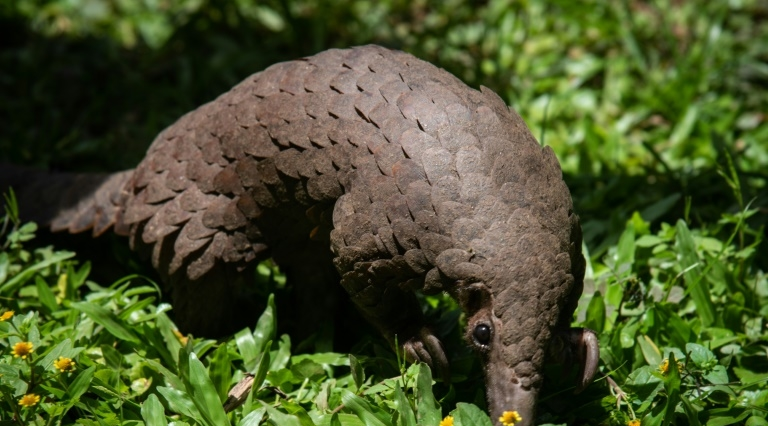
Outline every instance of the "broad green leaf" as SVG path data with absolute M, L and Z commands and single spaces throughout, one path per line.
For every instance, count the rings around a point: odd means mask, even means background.
M 486 413 L 473 404 L 461 403 L 457 403 L 456 409 L 451 412 L 451 414 L 454 418 L 454 426 L 493 426 L 490 418 Z
M 399 413 L 398 426 L 415 426 L 417 425 L 415 416 L 412 408 L 408 400 L 402 390 L 398 383 L 395 388 L 395 401 L 397 412 Z
M 325 371 L 320 364 L 318 364 L 308 359 L 304 359 L 297 364 L 292 365 L 290 368 L 295 378 L 306 379 L 314 380 L 325 375 Z
M 272 407 L 268 404 L 262 402 L 262 404 L 266 409 L 269 419 L 268 423 L 275 426 L 303 426 L 301 422 L 298 417 L 294 415 L 286 414 Z
M 734 367 L 733 371 L 740 380 L 747 386 L 755 384 L 759 382 L 768 381 L 768 373 L 757 372 L 744 368 L 738 367 Z
M 759 417 L 755 415 L 751 417 L 745 422 L 745 426 L 768 426 L 768 421 L 767 419 L 763 417 Z
M 711 370 L 705 373 L 703 377 L 711 383 L 718 385 L 727 385 L 730 381 L 725 367 L 721 365 L 715 365 Z
M 91 265 L 90 261 L 85 261 L 79 269 L 75 270 L 73 266 L 69 265 L 67 270 L 68 284 L 73 290 L 77 290 L 85 283 L 86 279 L 90 273 L 91 269 Z
M 7 252 L 3 251 L 0 254 L 0 288 L 2 288 L 2 284 L 7 280 L 10 263 L 10 259 Z
M 364 422 L 366 426 L 393 426 L 389 420 L 376 415 L 372 407 L 362 398 L 343 388 L 341 392 L 342 403 L 356 414 L 358 418 Z
M 642 210 L 641 214 L 642 218 L 648 222 L 654 222 L 665 214 L 680 200 L 681 196 L 679 193 L 674 193 L 654 203 Z M 643 246 L 639 241 L 642 240 L 647 236 L 643 236 L 635 243 L 639 246 Z
M 292 400 L 282 400 L 281 403 L 282 408 L 290 414 L 296 416 L 300 422 L 301 426 L 316 426 L 315 424 L 304 408 L 296 402 Z
M 57 372 L 53 364 L 59 357 L 64 357 L 73 359 L 84 349 L 80 347 L 76 348 L 72 348 L 72 341 L 68 338 L 60 342 L 45 355 L 42 359 L 37 361 L 36 364 L 42 366 L 52 372 Z
M 427 365 L 423 363 L 418 363 L 418 377 L 415 391 L 418 417 L 418 421 L 420 425 L 438 424 L 442 419 L 440 406 L 434 397 L 432 390 L 432 376 L 431 371 Z
M 77 374 L 77 375 L 73 381 L 69 386 L 68 393 L 71 399 L 77 399 L 87 391 L 91 383 L 94 374 L 96 370 L 96 366 L 92 366 Z
M 55 252 L 52 256 L 33 265 L 28 267 L 0 286 L 0 294 L 9 294 L 14 292 L 37 272 L 51 266 L 62 262 L 75 256 L 75 253 L 62 251 L 60 252 Z
M 161 386 L 156 389 L 164 398 L 166 401 L 170 410 L 176 413 L 182 414 L 194 420 L 199 424 L 206 424 L 201 414 L 194 403 L 187 394 L 187 393 L 182 390 Z
M 698 418 L 698 412 L 691 402 L 684 395 L 680 395 L 680 399 L 684 410 L 687 416 L 687 421 L 689 425 L 694 426 L 700 426 L 701 424 Z
M 142 404 L 141 413 L 146 425 L 159 426 L 167 426 L 167 421 L 164 414 L 164 408 L 155 394 L 150 394 L 146 401 Z
M 50 312 L 56 312 L 59 308 L 56 298 L 45 280 L 42 277 L 38 276 L 35 279 L 37 291 L 38 298 L 42 305 Z
M 280 338 L 278 345 L 278 350 L 274 353 L 269 369 L 270 371 L 281 369 L 286 367 L 288 363 L 291 358 L 291 342 L 290 338 L 287 334 L 283 334 Z M 265 349 L 269 349 L 269 348 L 265 346 Z
M 238 426 L 259 426 L 266 412 L 266 408 L 263 406 L 247 414 L 238 424 Z
M 692 131 L 699 115 L 700 108 L 698 104 L 690 104 L 688 107 L 682 120 L 677 123 L 670 137 L 670 144 L 677 146 L 684 140 L 688 138 Z
M 264 350 L 255 369 L 254 376 L 253 389 L 258 390 L 263 384 L 265 380 L 267 374 L 269 370 L 270 360 L 270 355 L 269 346 L 271 342 L 268 342 L 267 346 Z
M 266 377 L 270 384 L 274 386 L 279 386 L 285 383 L 292 381 L 294 377 L 290 369 L 282 369 L 278 370 L 268 370 Z
M 199 360 L 194 353 L 190 353 L 188 363 L 189 367 L 187 381 L 187 391 L 191 399 L 209 425 L 213 426 L 229 424 L 227 417 L 223 409 L 221 400 L 213 384 L 208 376 L 208 373 L 203 364 Z
M 333 414 L 330 421 L 330 426 L 342 426 L 342 423 L 339 418 L 339 413 L 333 413 Z
M 107 366 L 111 371 L 116 372 L 124 368 L 124 364 L 123 355 L 113 347 L 106 345 L 102 345 L 99 347 L 103 357 Z
M 232 366 L 229 356 L 227 344 L 225 343 L 219 346 L 210 357 L 209 366 L 208 368 L 210 379 L 216 389 L 221 401 L 225 401 L 227 397 L 230 388 L 230 384 L 232 377 Z
M 603 329 L 605 322 L 606 315 L 605 310 L 605 305 L 601 294 L 598 290 L 592 297 L 589 303 L 586 314 L 585 325 L 586 327 L 596 331 L 599 334 Z
M 157 329 L 161 335 L 165 344 L 166 351 L 163 351 L 164 359 L 170 357 L 173 363 L 169 365 L 174 368 L 177 367 L 179 352 L 182 347 L 180 339 L 174 331 L 176 330 L 175 326 L 168 316 L 164 313 L 159 313 L 156 318 L 156 323 Z
M 154 360 L 150 359 L 145 359 L 144 362 L 162 374 L 166 381 L 174 388 L 179 390 L 183 390 L 185 389 L 183 381 L 175 374 L 160 363 Z
M 357 389 L 360 389 L 364 382 L 364 373 L 362 367 L 357 358 L 353 355 L 349 353 L 349 363 L 353 380 Z
M 671 423 L 675 416 L 675 411 L 680 398 L 681 379 L 677 364 L 677 361 L 673 352 L 670 352 L 668 359 L 668 367 L 663 381 L 665 389 L 667 393 L 666 412 L 661 425 L 665 426 Z
M 752 410 L 748 410 L 743 407 L 734 406 L 734 407 L 709 410 L 710 419 L 707 423 L 707 426 L 725 426 L 735 424 L 740 424 L 746 418 L 752 414 Z
M 686 348 L 686 352 L 690 354 L 690 358 L 698 367 L 706 370 L 712 368 L 717 362 L 717 361 L 714 355 L 710 350 L 703 346 L 696 343 L 687 343 L 685 347 Z
M 266 343 L 275 339 L 276 335 L 276 308 L 274 298 L 274 294 L 270 294 L 267 302 L 267 306 L 261 315 L 257 323 L 253 333 L 253 337 L 255 345 L 255 351 L 254 358 L 258 357 L 264 348 Z
M 260 354 L 258 350 L 252 333 L 249 328 L 244 328 L 235 334 L 235 342 L 238 348 L 238 350 L 243 360 L 246 370 L 251 371 L 255 366 Z
M 619 278 L 625 278 L 632 274 L 632 266 L 634 262 L 635 244 L 635 226 L 628 225 L 620 237 L 617 248 L 616 271 Z
M 621 328 L 619 332 L 620 338 L 620 344 L 622 348 L 630 348 L 634 346 L 636 341 L 636 336 L 638 339 L 641 337 L 636 335 L 639 328 L 641 324 L 636 318 L 632 318 L 625 326 Z
M 625 390 L 633 393 L 641 403 L 640 409 L 643 410 L 650 406 L 652 402 L 663 387 L 663 383 L 655 373 L 657 367 L 643 366 L 630 373 L 624 385 Z
M 345 354 L 330 352 L 322 352 L 324 353 L 306 354 L 302 354 L 296 355 L 291 358 L 292 363 L 296 363 L 301 361 L 304 359 L 308 359 L 322 365 L 339 366 L 350 366 L 350 360 L 349 355 Z
M 641 349 L 643 356 L 648 364 L 652 367 L 657 367 L 662 361 L 662 354 L 658 348 L 648 336 L 644 335 L 642 336 L 637 336 L 636 338 L 637 342 Z
M 72 307 L 82 312 L 98 324 L 103 326 L 109 333 L 121 340 L 126 340 L 135 343 L 142 343 L 129 326 L 128 326 L 109 310 L 101 306 L 88 302 L 76 302 L 71 304 Z

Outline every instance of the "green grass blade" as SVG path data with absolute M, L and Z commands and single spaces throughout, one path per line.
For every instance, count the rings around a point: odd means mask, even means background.
M 695 243 L 689 229 L 683 220 L 678 220 L 676 227 L 676 239 L 679 250 L 679 256 L 681 269 L 685 270 L 684 277 L 686 285 L 696 306 L 696 310 L 705 327 L 712 326 L 715 322 L 715 309 L 710 296 L 709 290 L 705 283 L 697 273 L 700 273 L 701 268 L 693 266 L 699 262 L 695 247 Z
M 106 308 L 87 302 L 73 302 L 70 306 L 82 312 L 98 324 L 103 326 L 109 333 L 121 340 L 126 340 L 135 343 L 142 343 L 129 327 L 124 324 L 119 318 Z

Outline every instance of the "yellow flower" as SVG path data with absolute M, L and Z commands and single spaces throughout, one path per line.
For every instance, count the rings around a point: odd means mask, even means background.
M 37 395 L 33 393 L 31 393 L 23 396 L 19 401 L 19 405 L 20 405 L 27 408 L 35 406 L 40 400 L 40 396 Z
M 13 316 L 15 312 L 11 310 L 5 312 L 0 315 L 0 322 L 2 322 L 8 320 L 13 317 Z
M 627 426 L 640 426 L 641 422 L 641 421 L 637 419 L 634 419 L 627 422 Z
M 75 370 L 75 363 L 72 359 L 64 357 L 60 357 L 53 362 L 54 367 L 61 372 L 70 372 Z
M 439 426 L 453 426 L 454 424 L 454 420 L 452 416 L 447 416 L 440 422 Z
M 25 360 L 29 354 L 30 355 L 33 351 L 33 344 L 30 342 L 19 342 L 14 345 L 12 352 L 15 357 L 20 357 Z
M 505 426 L 511 426 L 523 420 L 517 411 L 505 411 L 499 419 L 499 423 L 500 422 Z
M 667 375 L 669 371 L 669 361 L 668 359 L 664 359 L 662 363 L 660 364 L 658 369 L 663 375 Z M 683 372 L 683 366 L 682 362 L 678 361 L 677 362 L 677 367 L 679 372 Z

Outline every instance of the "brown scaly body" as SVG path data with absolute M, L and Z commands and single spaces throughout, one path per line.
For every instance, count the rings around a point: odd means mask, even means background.
M 457 299 L 469 318 L 467 339 L 478 351 L 486 367 L 489 403 L 495 421 L 503 410 L 519 410 L 526 425 L 533 421 L 536 394 L 541 384 L 540 372 L 555 337 L 582 362 L 581 386 L 587 385 L 595 371 L 597 344 L 591 332 L 567 329 L 582 287 L 584 264 L 579 223 L 552 149 L 540 147 L 519 116 L 489 89 L 472 90 L 450 74 L 412 56 L 372 45 L 348 50 L 330 50 L 302 60 L 278 64 L 252 76 L 213 101 L 182 117 L 158 136 L 137 169 L 97 180 L 96 188 L 71 207 L 51 216 L 54 229 L 78 232 L 92 226 L 98 235 L 113 224 L 116 232 L 129 235 L 133 247 L 151 254 L 152 262 L 170 286 L 178 322 L 189 331 L 213 335 L 231 323 L 244 283 L 242 271 L 268 256 L 289 267 L 311 270 L 333 261 L 343 286 L 362 313 L 390 339 L 397 335 L 409 358 L 444 367 L 447 362 L 440 344 L 423 323 L 414 291 L 429 293 L 447 291 Z

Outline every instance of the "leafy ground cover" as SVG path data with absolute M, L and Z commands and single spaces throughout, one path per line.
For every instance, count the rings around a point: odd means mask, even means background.
M 72 171 L 133 167 L 159 129 L 266 65 L 328 48 L 373 42 L 406 50 L 450 70 L 474 87 L 484 84 L 499 92 L 525 119 L 540 141 L 556 150 L 583 223 L 588 260 L 587 287 L 574 323 L 600 332 L 601 368 L 597 382 L 577 397 L 555 367 L 547 377 L 539 422 L 552 424 L 679 425 L 768 424 L 768 260 L 764 226 L 768 220 L 768 25 L 768 8 L 761 0 L 699 1 L 510 1 L 467 2 L 302 0 L 264 1 L 103 2 L 96 0 L 23 0 L 0 4 L 0 20 L 10 36 L 0 41 L 0 89 L 11 102 L 0 102 L 0 158 Z M 102 263 L 34 240 L 35 227 L 10 216 L 3 218 L 0 261 L 0 424 L 121 424 L 438 425 L 486 425 L 480 371 L 457 337 L 461 316 L 447 298 L 424 298 L 424 309 L 441 324 L 442 337 L 452 349 L 453 385 L 435 382 L 425 367 L 404 365 L 373 336 L 366 337 L 348 353 L 314 350 L 277 332 L 281 291 L 251 328 L 221 342 L 174 334 L 172 311 L 151 279 L 136 275 L 108 280 L 92 278 Z M 221 407 L 231 386 L 252 373 L 255 393 L 229 414 Z M 266 263 L 254 281 L 267 282 L 280 275 Z M 131 269 L 138 263 L 122 250 L 113 254 Z

